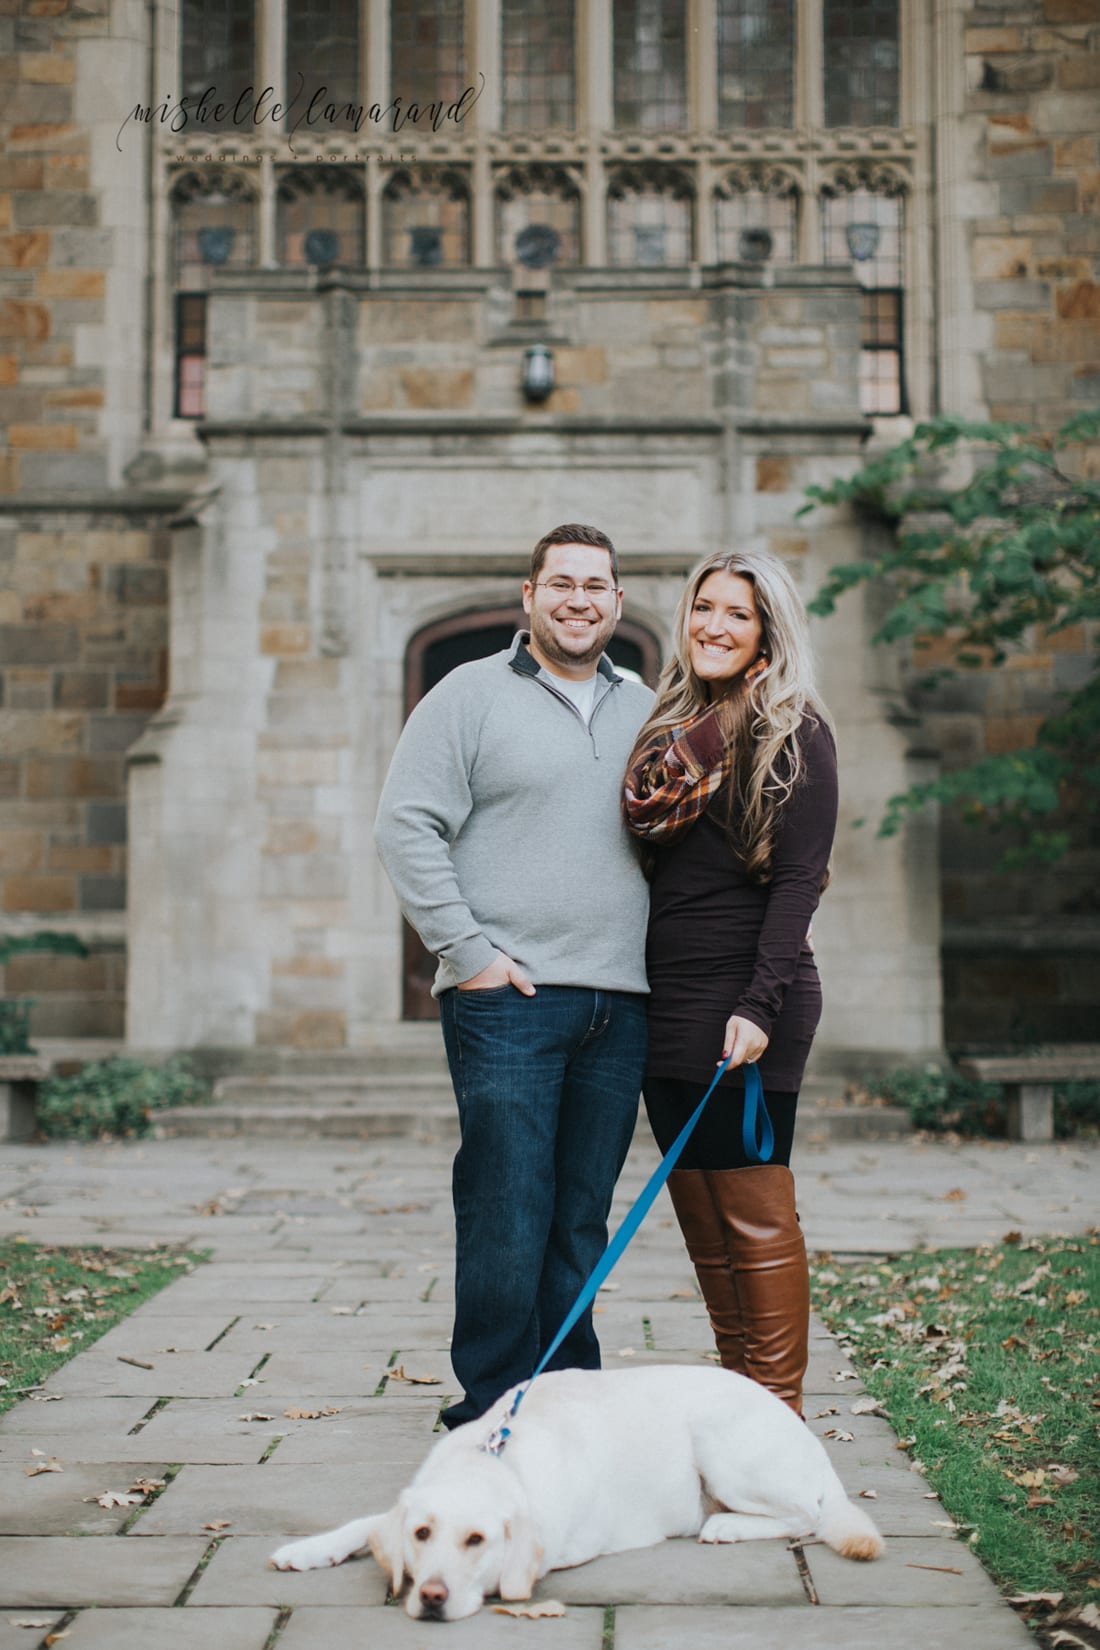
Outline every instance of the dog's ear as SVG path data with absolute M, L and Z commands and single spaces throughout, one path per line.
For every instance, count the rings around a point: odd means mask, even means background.
M 403 1510 L 399 1503 L 382 1516 L 369 1535 L 369 1545 L 374 1558 L 387 1573 L 390 1591 L 393 1596 L 398 1596 L 403 1586 L 405 1574 L 404 1555 L 404 1519 Z
M 499 1596 L 505 1600 L 524 1600 L 530 1597 L 543 1557 L 543 1550 L 536 1538 L 532 1520 L 525 1514 L 513 1514 L 505 1524 L 505 1550 L 498 1586 Z

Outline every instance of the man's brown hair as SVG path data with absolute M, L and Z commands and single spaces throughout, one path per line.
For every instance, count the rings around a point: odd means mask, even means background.
M 581 544 L 605 550 L 610 556 L 612 584 L 617 588 L 619 584 L 619 570 L 616 550 L 610 538 L 596 527 L 578 524 L 563 524 L 552 529 L 539 540 L 531 554 L 530 583 L 536 582 L 542 569 L 548 549 L 556 545 Z

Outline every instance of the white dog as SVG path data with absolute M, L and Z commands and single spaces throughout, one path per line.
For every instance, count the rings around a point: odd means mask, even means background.
M 849 1500 L 818 1438 L 783 1402 L 747 1378 L 713 1367 L 651 1366 L 619 1371 L 550 1372 L 535 1381 L 515 1417 L 507 1420 L 515 1392 L 505 1395 L 484 1417 L 456 1429 L 437 1443 L 393 1509 L 280 1548 L 269 1561 L 278 1569 L 305 1570 L 340 1563 L 368 1546 L 388 1573 L 393 1595 L 410 1579 L 406 1610 L 415 1619 L 457 1620 L 475 1613 L 490 1593 L 511 1600 L 528 1599 L 539 1576 L 608 1554 L 694 1533 L 704 1542 L 730 1542 L 777 1537 L 822 1540 L 847 1558 L 877 1558 L 884 1542 L 869 1517 Z M 502 1451 L 492 1454 L 485 1446 L 503 1424 L 511 1429 Z

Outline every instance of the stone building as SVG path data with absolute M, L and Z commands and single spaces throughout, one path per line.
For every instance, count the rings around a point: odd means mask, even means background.
M 852 470 L 867 440 L 887 442 L 936 409 L 1055 423 L 1100 396 L 1100 0 L 228 0 L 4 0 L 0 5 L 0 522 L 3 731 L 0 746 L 0 901 L 6 930 L 64 929 L 87 939 L 89 958 L 26 956 L 7 965 L 5 991 L 33 995 L 38 1036 L 121 1036 L 140 1048 L 397 1050 L 422 1046 L 425 974 L 374 857 L 369 829 L 381 777 L 407 709 L 447 668 L 510 635 L 528 547 L 556 520 L 594 520 L 620 544 L 628 594 L 617 659 L 652 674 L 685 569 L 730 541 L 775 548 L 810 597 L 830 565 L 860 552 L 860 529 L 840 513 L 797 518 L 805 486 Z M 993 873 L 989 844 L 923 818 L 888 842 L 850 825 L 943 761 L 1006 747 L 1089 665 L 1086 635 L 1041 638 L 1011 666 L 915 708 L 901 662 L 867 645 L 874 618 L 855 597 L 816 632 L 824 690 L 839 724 L 844 802 L 832 886 L 814 930 L 829 1002 L 816 1056 L 818 1071 L 854 1072 L 983 1036 L 1079 1034 L 1095 992 L 1094 858 L 1084 844 L 1055 879 L 1012 883 Z

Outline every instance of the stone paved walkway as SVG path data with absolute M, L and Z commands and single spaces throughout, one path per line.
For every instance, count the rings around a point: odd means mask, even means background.
M 332 1650 L 347 1643 L 369 1650 L 528 1650 L 817 1650 L 1023 1650 L 1032 1642 L 964 1544 L 956 1541 L 883 1420 L 849 1413 L 860 1388 L 828 1334 L 815 1324 L 806 1409 L 817 1432 L 842 1426 L 854 1442 L 825 1441 L 849 1490 L 875 1489 L 871 1509 L 888 1539 L 887 1556 L 871 1566 L 849 1564 L 819 1545 L 795 1553 L 780 1543 L 716 1548 L 681 1540 L 549 1575 L 537 1593 L 566 1603 L 565 1617 L 525 1622 L 490 1613 L 447 1627 L 414 1623 L 391 1604 L 372 1560 L 301 1576 L 265 1568 L 275 1544 L 387 1505 L 431 1444 L 439 1407 L 456 1390 L 447 1351 L 452 1276 L 448 1144 L 407 1138 L 381 1141 L 168 1140 L 129 1145 L 0 1147 L 0 1231 L 48 1242 L 139 1246 L 165 1240 L 213 1250 L 213 1259 L 173 1285 L 60 1371 L 47 1386 L 60 1402 L 23 1401 L 0 1421 L 0 1650 L 36 1650 L 51 1627 L 65 1630 L 64 1650 Z M 977 1242 L 1016 1229 L 1025 1233 L 1080 1232 L 1095 1219 L 1096 1151 L 1091 1148 L 882 1144 L 805 1150 L 797 1163 L 804 1224 L 812 1247 L 846 1253 Z M 606 1362 L 698 1362 L 711 1340 L 667 1202 L 661 1199 L 601 1299 L 598 1321 Z M 85 1498 L 128 1487 L 139 1475 L 171 1481 L 148 1507 L 106 1509 Z M 617 1220 L 656 1159 L 641 1133 L 617 1197 Z M 26 1477 L 34 1448 L 59 1457 L 64 1471 Z M 284 1412 L 330 1408 L 336 1413 L 305 1420 Z

